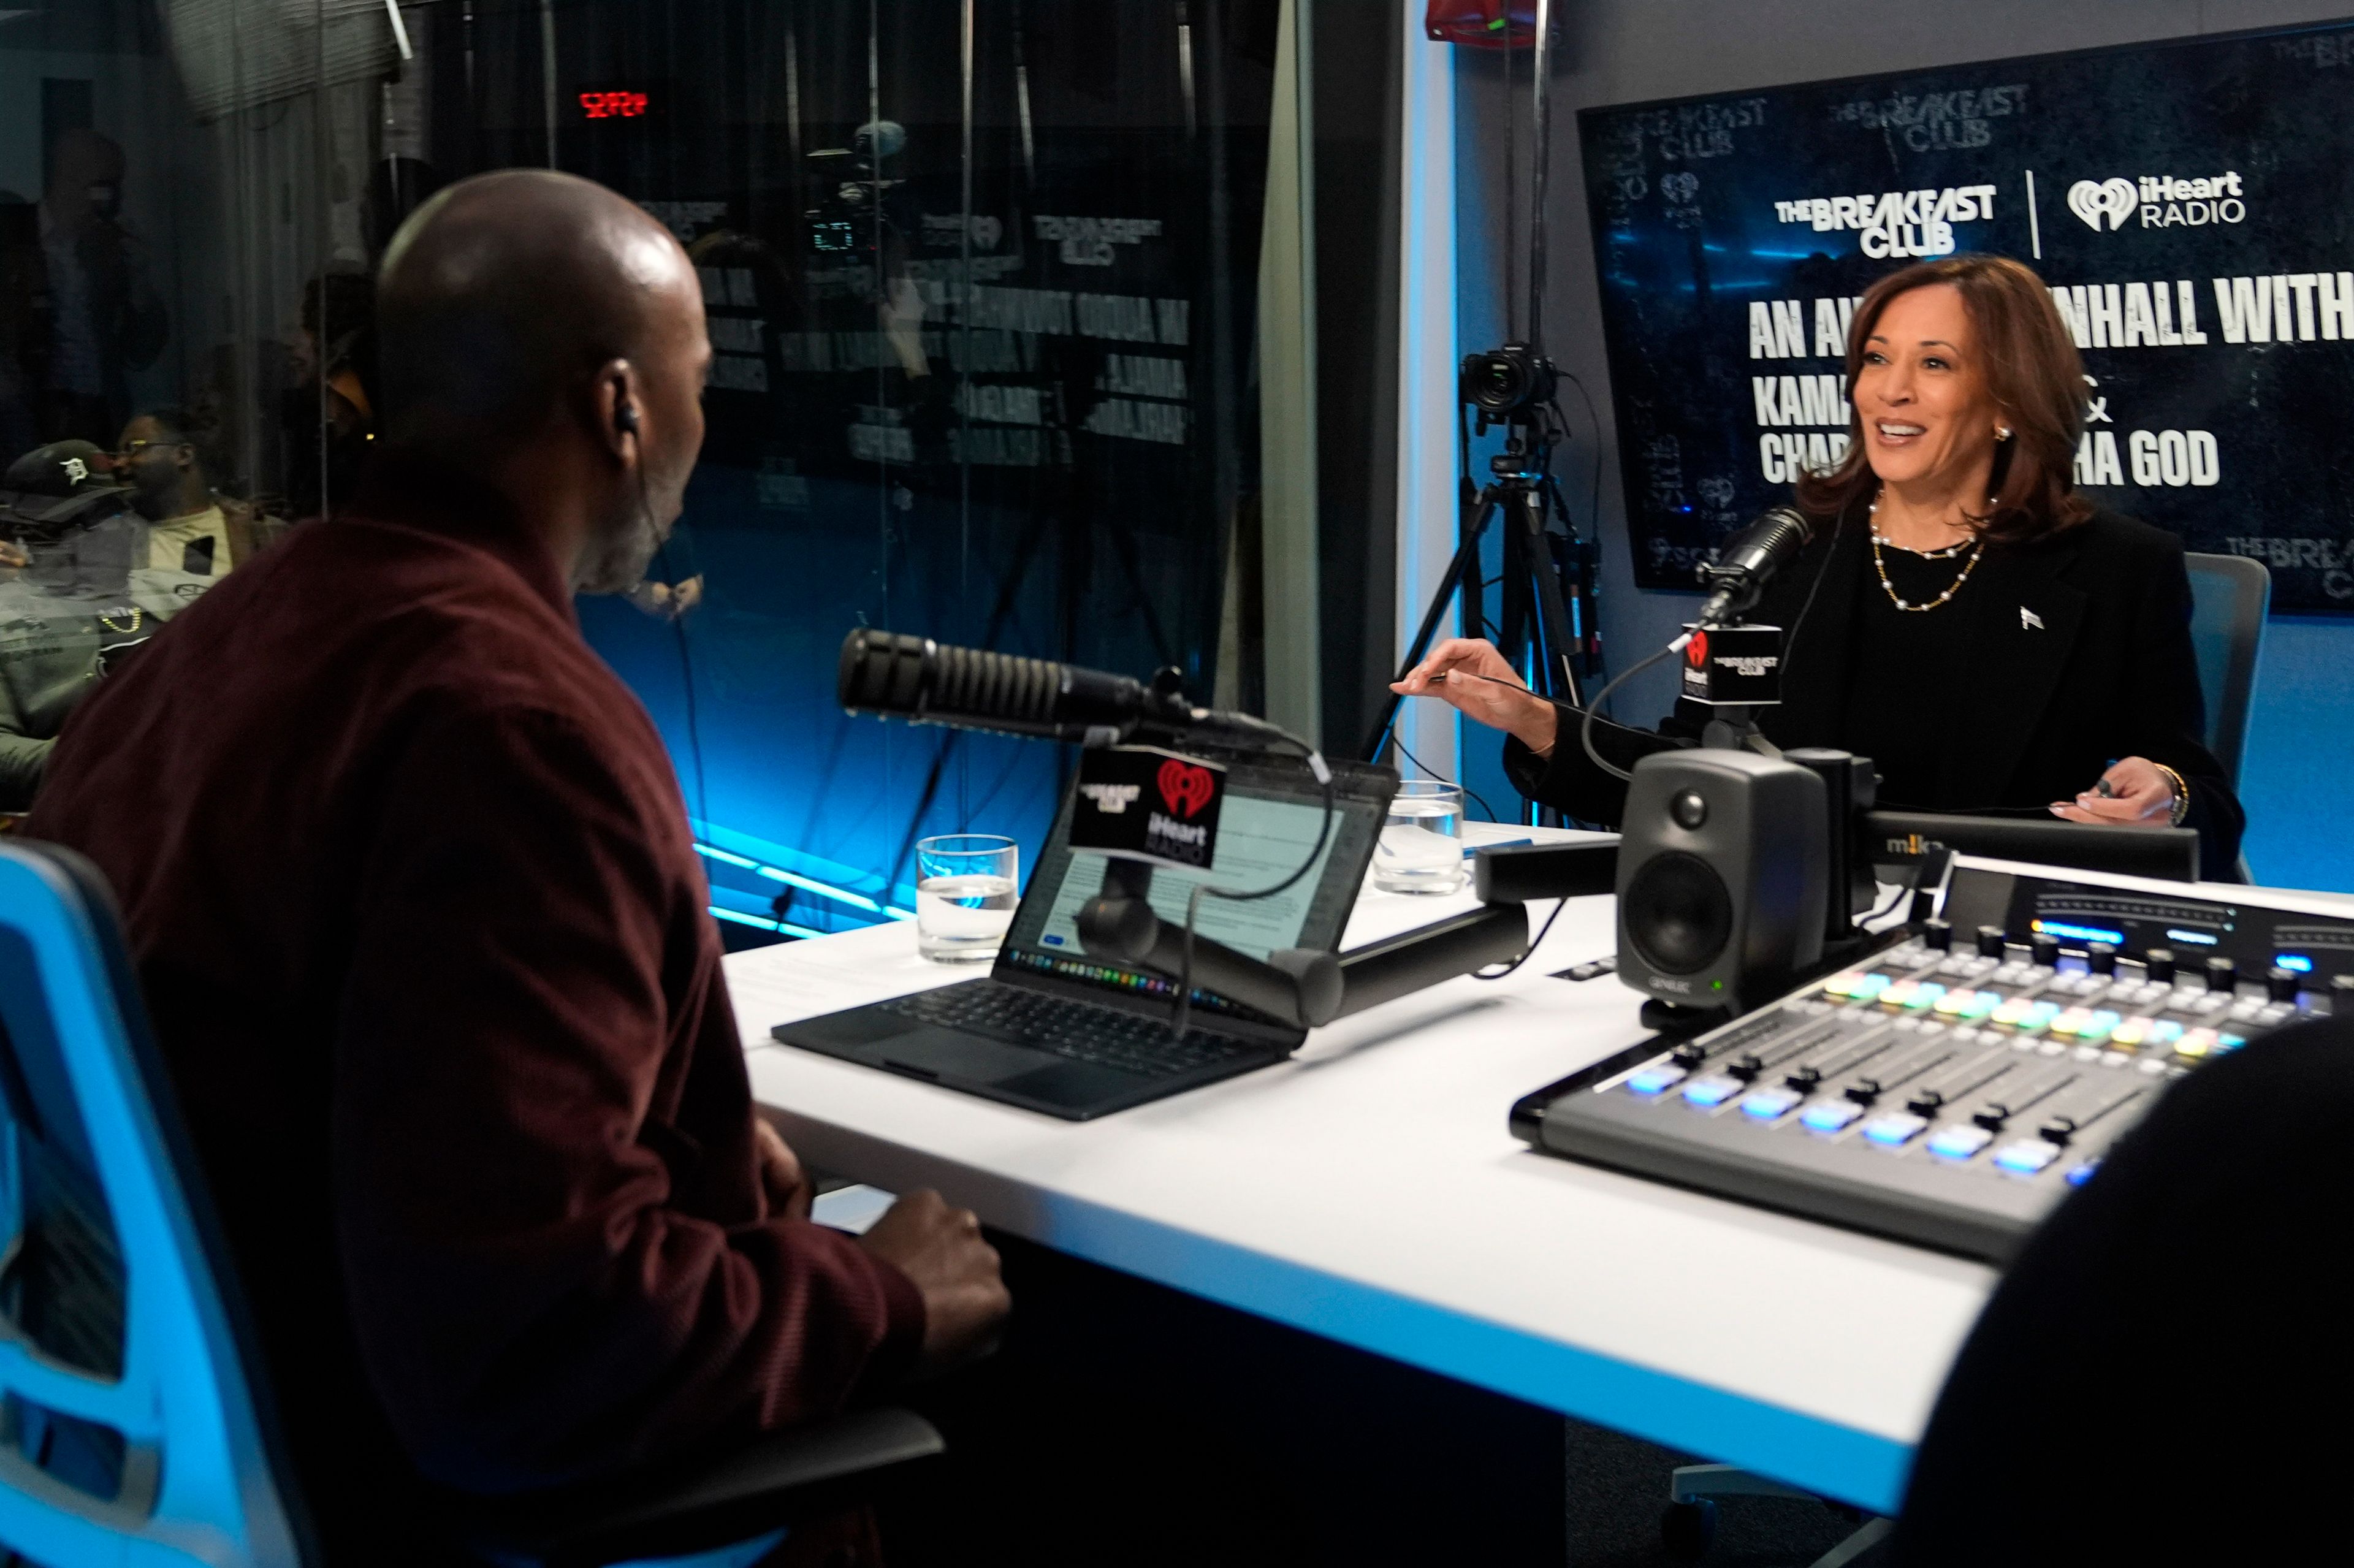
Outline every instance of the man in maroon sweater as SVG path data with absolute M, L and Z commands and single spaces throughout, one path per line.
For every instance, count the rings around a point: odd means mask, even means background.
M 825 1414 L 917 1369 L 956 1363 L 989 1340 L 1007 1308 L 997 1261 L 970 1213 L 914 1193 L 859 1240 L 809 1224 L 807 1186 L 790 1153 L 754 1112 L 703 881 L 672 769 L 648 715 L 580 638 L 570 595 L 630 589 L 675 517 L 704 433 L 698 395 L 709 355 L 695 272 L 668 232 L 601 186 L 555 174 L 509 171 L 453 185 L 414 216 L 387 251 L 379 302 L 388 440 L 372 486 L 346 516 L 300 530 L 184 613 L 80 710 L 58 743 L 27 831 L 92 857 L 119 895 L 149 1006 L 239 1259 L 296 1461 L 333 1561 L 419 1561 L 428 1487 L 494 1493 L 559 1484 Z

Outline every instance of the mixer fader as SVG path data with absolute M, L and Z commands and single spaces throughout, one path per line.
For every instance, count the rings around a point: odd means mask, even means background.
M 2235 888 L 2230 905 L 2211 900 L 2218 890 L 1965 861 L 1946 897 L 1949 916 L 1995 916 L 1961 929 L 1942 918 L 1858 965 L 1806 985 L 1777 1003 L 1683 1044 L 1649 1043 L 1529 1097 L 1514 1108 L 1514 1130 L 1543 1150 L 1959 1253 L 1999 1261 L 2071 1186 L 2093 1178 L 2105 1152 L 2169 1082 L 2310 1012 L 2354 1012 L 2354 920 L 2259 900 L 2301 900 Z M 2285 932 L 2301 940 L 2296 951 L 2277 946 Z

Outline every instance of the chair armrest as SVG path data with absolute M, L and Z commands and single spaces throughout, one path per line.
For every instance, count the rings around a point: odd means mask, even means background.
M 853 1412 L 830 1421 L 776 1434 L 737 1448 L 671 1460 L 647 1469 L 516 1497 L 470 1501 L 457 1514 L 458 1533 L 485 1556 L 539 1563 L 544 1568 L 581 1568 L 631 1559 L 686 1555 L 842 1510 L 874 1497 L 912 1466 L 942 1453 L 945 1443 L 928 1422 L 905 1409 L 881 1408 Z

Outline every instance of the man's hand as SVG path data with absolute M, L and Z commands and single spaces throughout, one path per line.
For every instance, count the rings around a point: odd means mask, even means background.
M 1556 738 L 1557 713 L 1553 705 L 1530 691 L 1512 667 L 1491 643 L 1480 639 L 1447 639 L 1389 689 L 1405 695 L 1438 696 L 1477 722 L 1510 733 L 1540 755 L 1550 751 Z
M 981 1238 L 979 1218 L 971 1211 L 949 1207 L 936 1191 L 920 1188 L 901 1197 L 859 1240 L 871 1254 L 898 1267 L 917 1286 L 927 1307 L 927 1325 L 914 1375 L 926 1378 L 949 1370 L 993 1351 L 1012 1302 L 1001 1277 L 999 1254 Z
M 29 556 L 18 546 L 11 541 L 0 539 L 0 568 L 22 568 L 29 564 Z
M 764 1118 L 755 1114 L 755 1138 L 760 1177 L 772 1217 L 809 1220 L 813 1198 L 813 1187 L 797 1156 L 776 1129 Z
M 2105 796 L 2097 789 L 2079 794 L 2073 802 L 2054 802 L 2049 807 L 2054 815 L 2069 821 L 2106 825 L 2164 826 L 2169 823 L 2174 803 L 2173 783 L 2168 775 L 2146 758 L 2132 756 L 2114 763 L 2102 777 L 2111 792 Z

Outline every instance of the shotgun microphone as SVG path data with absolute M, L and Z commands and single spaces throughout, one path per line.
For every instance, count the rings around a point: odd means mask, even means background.
M 1723 625 L 1747 613 L 1780 568 L 1797 555 L 1812 538 L 1813 522 L 1795 508 L 1775 507 L 1727 539 L 1713 562 L 1701 565 L 1696 575 L 1711 594 L 1697 620 L 1701 626 Z

